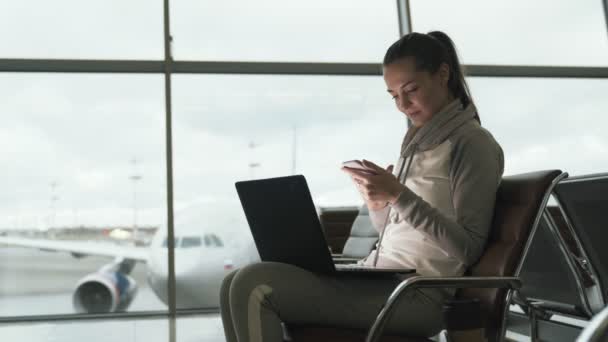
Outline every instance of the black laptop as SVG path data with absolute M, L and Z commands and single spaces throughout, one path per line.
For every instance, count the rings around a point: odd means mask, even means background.
M 357 265 L 335 265 L 332 258 L 308 187 L 303 175 L 235 182 L 236 188 L 256 245 L 262 261 L 271 261 L 291 264 L 317 273 L 347 273 L 388 275 L 414 273 L 414 269 L 397 269 L 375 268 Z

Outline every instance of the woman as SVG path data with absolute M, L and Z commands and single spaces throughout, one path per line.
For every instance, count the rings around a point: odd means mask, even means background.
M 487 238 L 492 218 L 496 192 L 503 172 L 503 152 L 491 134 L 482 127 L 463 75 L 453 43 L 445 33 L 436 31 L 427 34 L 411 33 L 401 38 L 388 49 L 383 64 L 384 80 L 397 108 L 409 118 L 412 124 L 404 139 L 394 175 L 392 165 L 384 169 L 366 160 L 361 163 L 369 172 L 343 167 L 353 180 L 364 198 L 374 225 L 380 231 L 380 241 L 368 257 L 360 262 L 366 265 L 391 268 L 415 268 L 418 274 L 426 276 L 459 276 L 480 257 Z M 220 297 L 221 313 L 228 342 L 260 341 L 271 342 L 283 340 L 282 323 L 368 329 L 379 309 L 400 280 L 320 275 L 287 264 L 263 262 L 245 267 L 228 275 L 223 282 Z M 453 295 L 453 290 L 425 289 L 405 294 L 386 328 L 387 333 L 432 336 L 441 330 L 441 307 L 443 301 Z

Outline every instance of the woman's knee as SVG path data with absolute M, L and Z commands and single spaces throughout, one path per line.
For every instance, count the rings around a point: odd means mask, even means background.
M 278 281 L 284 281 L 290 278 L 302 276 L 306 274 L 310 274 L 310 272 L 293 265 L 277 262 L 258 262 L 247 265 L 241 268 L 235 277 L 235 281 L 255 281 L 261 278 L 269 282 Z
M 220 290 L 220 297 L 221 299 L 228 298 L 230 288 L 236 274 L 239 270 L 237 269 L 227 274 L 224 278 L 221 285 Z
M 232 301 L 230 298 L 239 295 L 240 293 L 247 292 L 259 284 L 260 280 L 265 278 L 260 276 L 263 272 L 265 275 L 272 266 L 266 265 L 270 263 L 262 262 L 248 265 L 233 271 L 225 276 L 220 287 L 220 306 L 228 305 L 228 303 Z
M 230 284 L 230 297 L 244 296 L 249 294 L 255 289 L 261 286 L 272 288 L 286 283 L 290 277 L 291 271 L 296 271 L 297 267 L 285 264 L 273 262 L 260 262 L 245 266 L 236 273 Z
M 241 268 L 234 274 L 231 282 L 232 286 L 236 286 L 246 284 L 255 284 L 263 279 L 267 279 L 273 275 L 277 273 L 277 268 L 280 263 L 268 262 L 260 262 L 256 263 L 250 264 Z

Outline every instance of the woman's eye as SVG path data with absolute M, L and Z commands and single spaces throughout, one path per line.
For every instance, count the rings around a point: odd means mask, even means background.
M 414 88 L 413 88 L 406 90 L 406 93 L 412 93 L 416 91 L 417 90 L 419 89 L 416 87 Z
M 392 96 L 392 100 L 396 100 L 398 97 L 399 96 L 396 95 Z

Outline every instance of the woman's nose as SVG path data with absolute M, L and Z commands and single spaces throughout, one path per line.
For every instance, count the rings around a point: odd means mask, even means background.
M 407 111 L 407 110 L 411 104 L 410 100 L 409 99 L 406 95 L 403 95 L 399 97 L 399 106 L 403 111 Z

